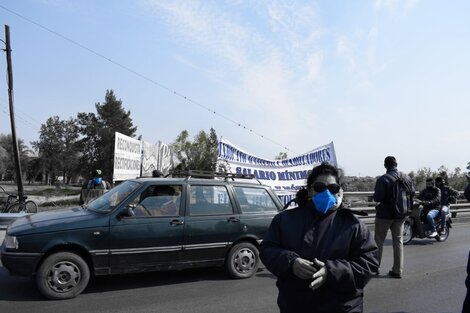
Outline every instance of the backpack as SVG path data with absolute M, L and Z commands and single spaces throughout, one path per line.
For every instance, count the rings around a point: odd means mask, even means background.
M 387 203 L 387 205 L 390 211 L 395 218 L 403 218 L 411 214 L 411 208 L 413 192 L 413 188 L 410 181 L 405 178 L 402 172 L 400 172 L 398 177 L 395 177 L 389 174 L 385 175 L 390 178 L 392 182 L 391 194 L 389 196 Z

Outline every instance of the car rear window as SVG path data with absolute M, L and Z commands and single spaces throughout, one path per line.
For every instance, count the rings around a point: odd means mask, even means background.
M 277 211 L 277 207 L 274 201 L 266 190 L 261 188 L 243 187 L 235 186 L 234 189 L 237 197 L 240 204 L 241 209 L 243 213 L 251 213 L 271 211 Z

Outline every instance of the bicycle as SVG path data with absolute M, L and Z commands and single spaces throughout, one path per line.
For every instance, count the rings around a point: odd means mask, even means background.
M 1 213 L 18 213 L 22 212 L 29 213 L 37 213 L 38 209 L 37 205 L 34 201 L 30 200 L 26 201 L 27 196 L 20 197 L 19 195 L 11 194 L 7 193 L 4 188 L 0 186 L 0 189 L 8 196 L 3 206 L 0 210 Z

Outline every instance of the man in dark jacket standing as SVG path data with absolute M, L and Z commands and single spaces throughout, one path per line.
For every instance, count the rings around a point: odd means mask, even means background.
M 327 164 L 321 164 L 313 169 L 307 180 L 307 192 L 299 192 L 297 196 L 299 207 L 286 210 L 275 216 L 260 248 L 260 258 L 268 270 L 277 276 L 278 298 L 277 302 L 281 313 L 301 313 L 314 312 L 318 313 L 363 312 L 363 289 L 378 268 L 377 247 L 368 229 L 350 210 L 341 207 L 343 190 L 339 184 L 338 170 L 334 166 Z
M 389 229 L 391 230 L 393 247 L 393 265 L 391 271 L 387 274 L 394 278 L 401 278 L 403 274 L 403 265 L 404 261 L 403 250 L 403 227 L 406 217 L 400 214 L 392 207 L 393 197 L 393 186 L 395 181 L 400 177 L 409 187 L 410 197 L 401 203 L 403 211 L 410 210 L 412 205 L 412 197 L 415 192 L 411 178 L 397 170 L 397 162 L 394 156 L 387 156 L 384 161 L 384 165 L 386 169 L 386 174 L 381 176 L 376 182 L 374 195 L 373 196 L 374 201 L 380 203 L 376 206 L 375 229 L 375 238 L 379 251 L 379 264 L 381 261 L 383 248 L 383 244 Z

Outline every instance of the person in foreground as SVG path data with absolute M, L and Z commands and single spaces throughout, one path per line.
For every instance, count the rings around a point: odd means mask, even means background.
M 341 187 L 338 169 L 330 164 L 323 163 L 313 169 L 307 179 L 307 190 L 300 190 L 297 194 L 298 207 L 286 210 L 275 216 L 260 248 L 260 257 L 267 269 L 277 277 L 277 285 L 279 292 L 277 302 L 281 313 L 292 312 L 300 313 L 305 312 L 363 312 L 363 290 L 373 274 L 379 269 L 378 248 L 368 228 L 348 209 L 342 207 L 343 192 Z
M 467 290 L 466 297 L 464 301 L 463 306 L 462 313 L 470 313 L 470 250 L 469 253 L 467 264 L 467 277 L 465 283 Z

